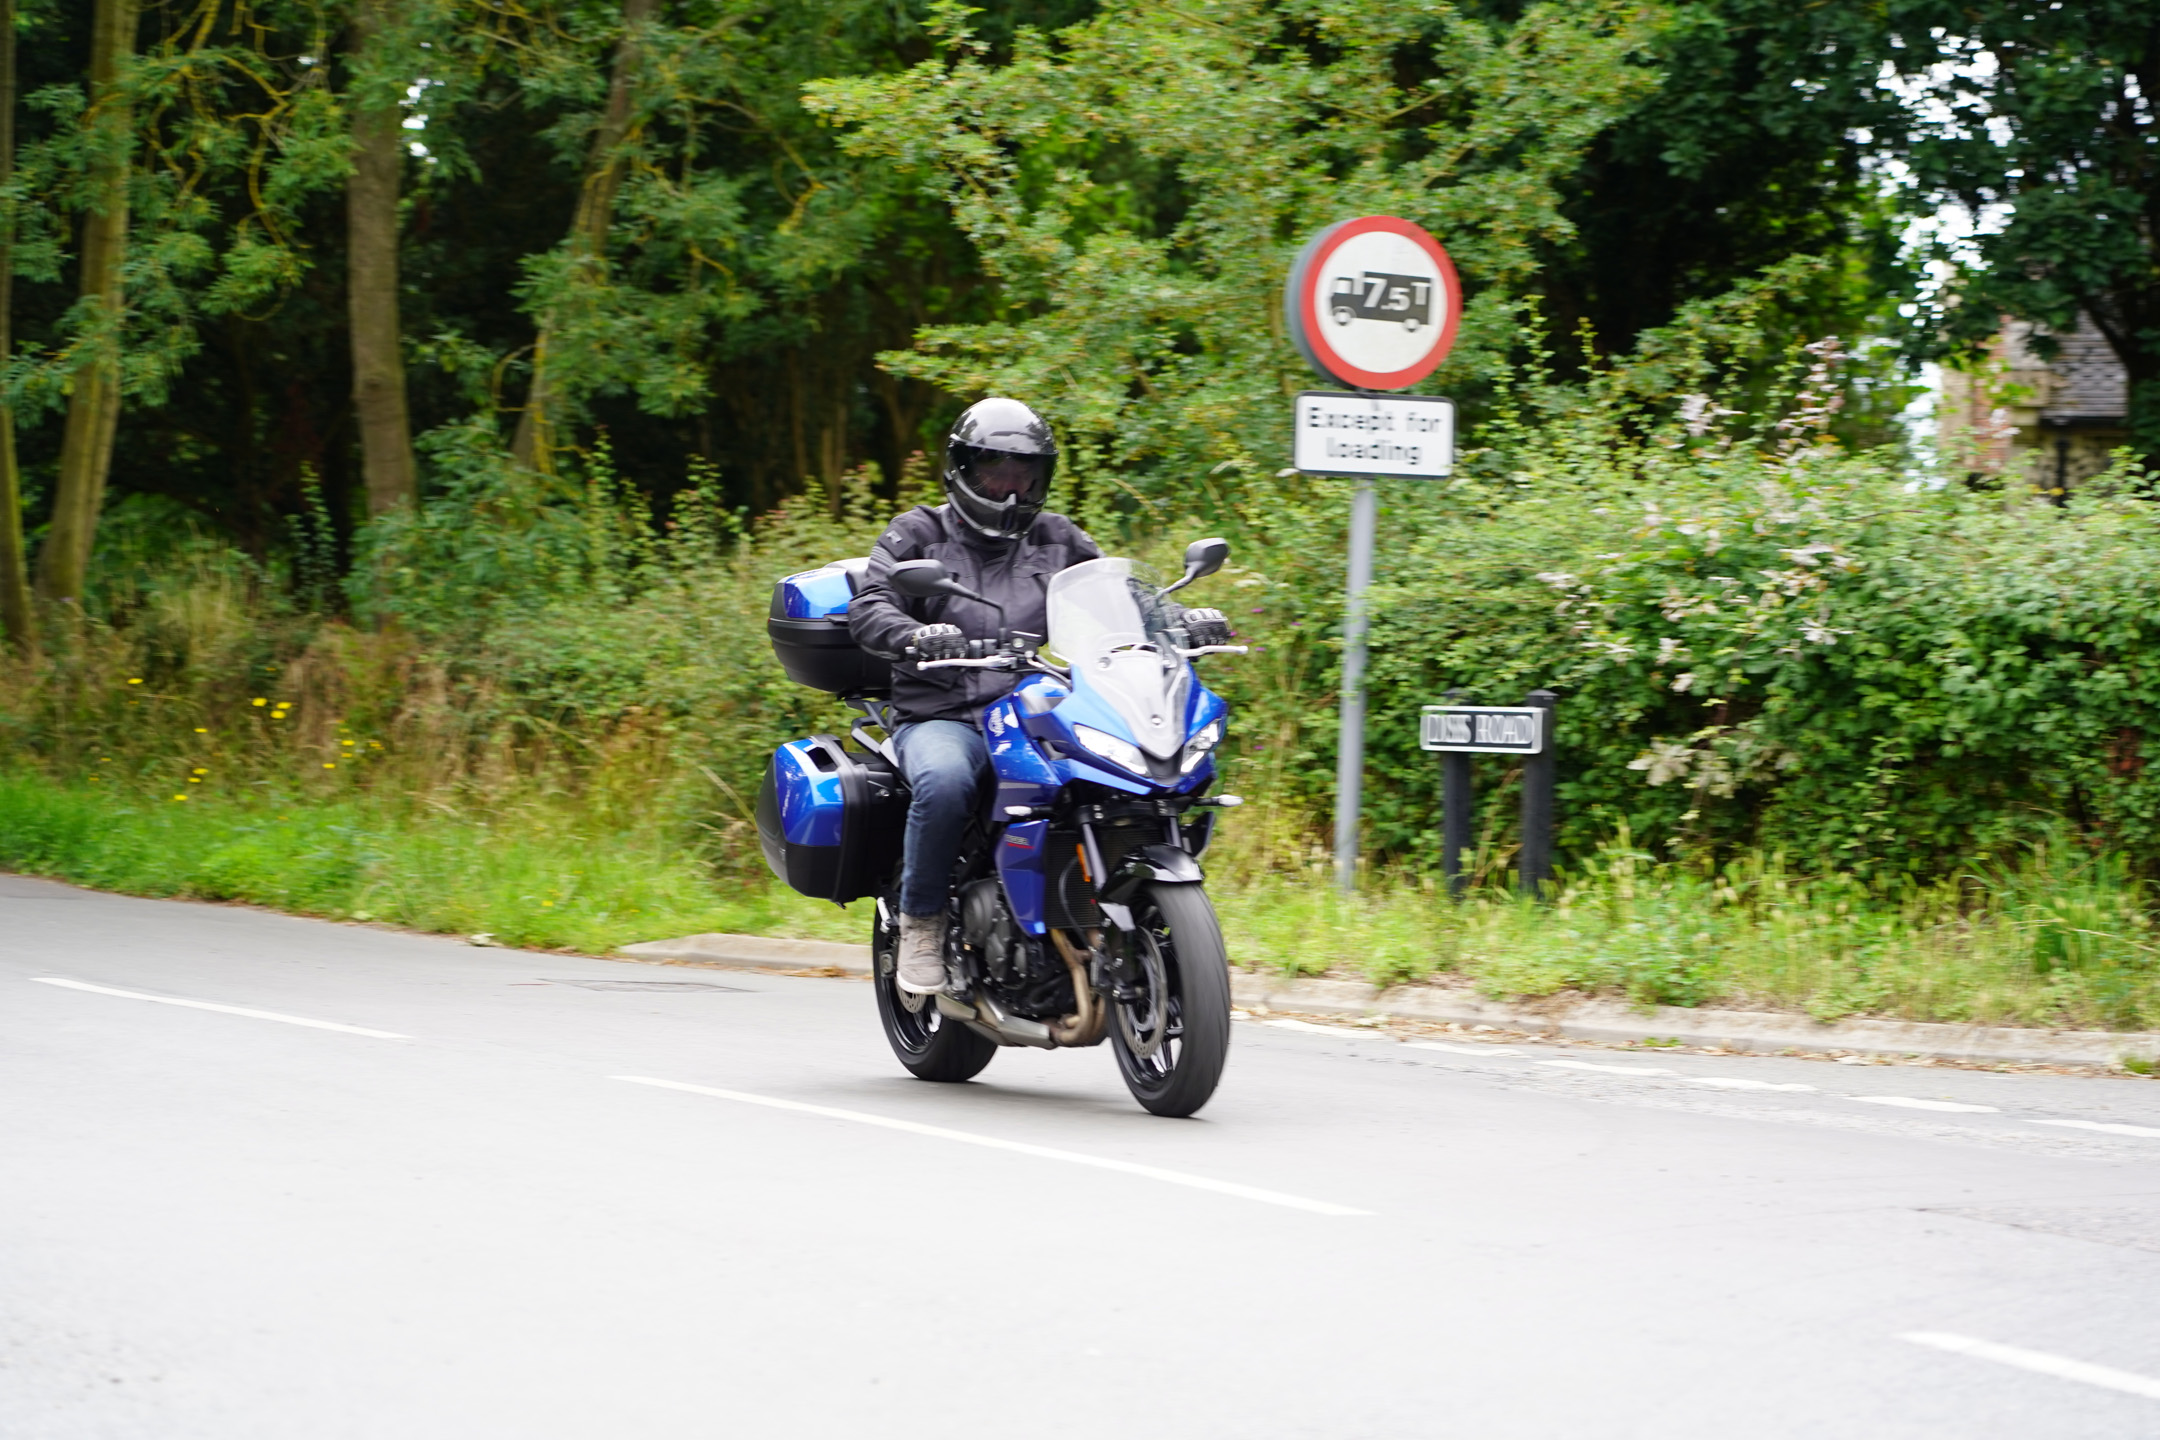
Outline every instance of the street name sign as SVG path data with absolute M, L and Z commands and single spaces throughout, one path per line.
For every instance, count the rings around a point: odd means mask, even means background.
M 1426 751 L 1531 755 L 1542 753 L 1545 710 L 1538 707 L 1492 707 L 1427 705 L 1421 717 L 1420 746 Z
M 1293 463 L 1298 470 L 1313 474 L 1390 476 L 1404 478 L 1442 478 L 1451 474 L 1454 455 L 1454 403 L 1444 398 L 1309 391 L 1297 395 L 1294 418 Z
M 1445 357 L 1454 342 L 1462 310 L 1460 283 L 1448 254 L 1431 235 L 1414 223 L 1391 216 L 1366 216 L 1333 224 L 1312 237 L 1294 262 L 1285 289 L 1285 319 L 1293 342 L 1316 372 L 1344 387 L 1387 391 L 1408 389 L 1424 379 Z

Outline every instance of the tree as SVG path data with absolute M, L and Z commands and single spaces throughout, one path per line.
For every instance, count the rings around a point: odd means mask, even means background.
M 121 349 L 124 306 L 122 267 L 128 226 L 128 193 L 134 114 L 122 81 L 122 68 L 133 52 L 136 26 L 135 0 L 96 0 L 89 74 L 91 107 L 85 122 L 91 147 L 88 202 L 80 253 L 80 294 L 86 322 L 79 338 L 50 528 L 39 558 L 39 587 L 47 598 L 80 601 L 112 456 L 121 400 Z
M 2041 6 L 1993 0 L 1893 4 L 1886 54 L 1919 101 L 1917 120 L 1894 148 L 1911 165 L 1919 210 L 1952 198 L 2002 225 L 1973 242 L 1983 266 L 1964 273 L 1929 320 L 1941 342 L 1972 346 L 1993 335 L 2004 313 L 2066 330 L 2084 316 L 2104 335 L 2128 375 L 2131 442 L 2148 460 L 2160 459 L 2160 116 L 2160 14 L 2148 0 L 2091 0 Z
M 1897 134 L 1906 116 L 1896 94 L 1877 83 L 1887 45 L 1881 14 L 1872 6 L 1794 6 L 1781 0 L 1686 0 L 1668 9 L 1649 48 L 1635 60 L 1657 76 L 1656 89 L 1591 142 L 1582 168 L 1561 185 L 1573 232 L 1553 251 L 1538 282 L 1557 344 L 1572 363 L 1577 325 L 1587 321 L 1604 353 L 1626 351 L 1644 331 L 1668 324 L 1686 303 L 1719 295 L 1796 255 L 1823 259 L 1804 288 L 1781 299 L 1785 334 L 1765 334 L 1779 356 L 1793 341 L 1881 333 L 1912 283 L 1896 261 L 1901 220 L 1855 134 Z
M 399 179 L 404 153 L 400 103 L 407 74 L 393 60 L 410 52 L 400 0 L 357 0 L 352 17 L 351 92 L 352 171 L 347 183 L 348 304 L 351 330 L 353 386 L 368 512 L 376 516 L 415 501 L 418 494 L 410 427 L 399 315 Z
M 621 35 L 616 46 L 605 108 L 594 132 L 583 182 L 565 246 L 569 264 L 564 283 L 572 292 L 600 281 L 606 273 L 608 236 L 614 220 L 614 205 L 629 167 L 623 145 L 632 135 L 633 102 L 640 43 L 653 18 L 656 0 L 623 0 Z M 563 387 L 553 365 L 552 345 L 560 318 L 554 306 L 544 310 L 533 351 L 532 378 L 513 442 L 513 459 L 524 468 L 550 469 L 554 444 L 552 433 Z
M 1022 29 L 1008 63 L 998 63 L 958 3 L 933 7 L 946 54 L 896 75 L 837 80 L 810 87 L 808 104 L 846 126 L 852 150 L 897 164 L 945 200 L 1000 290 L 998 320 L 923 328 L 913 350 L 885 355 L 886 365 L 960 395 L 1015 393 L 1047 408 L 1070 436 L 1071 472 L 1103 489 L 1133 485 L 1136 471 L 1189 487 L 1201 475 L 1234 468 L 1248 492 L 1286 462 L 1286 399 L 1305 382 L 1279 313 L 1282 278 L 1299 243 L 1328 221 L 1374 212 L 1405 216 L 1444 236 L 1470 291 L 1455 353 L 1430 385 L 1472 387 L 1505 365 L 1520 336 L 1520 303 L 1543 248 L 1568 234 L 1556 186 L 1578 166 L 1585 146 L 1652 83 L 1650 72 L 1624 63 L 1645 39 L 1635 12 L 1619 6 L 1532 4 L 1504 23 L 1443 2 L 1216 0 L 1169 9 L 1143 0 L 1108 0 L 1093 18 L 1049 36 Z
M 20 650 L 32 649 L 35 641 L 22 522 L 22 500 L 12 407 L 0 402 L 0 635 Z M 14 178 L 17 22 L 15 0 L 0 0 L 0 364 L 6 363 L 12 351 L 14 201 L 6 193 Z

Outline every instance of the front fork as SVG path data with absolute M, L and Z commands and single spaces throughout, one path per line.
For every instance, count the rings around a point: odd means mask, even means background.
M 1145 998 L 1146 978 L 1135 952 L 1134 923 L 1130 904 L 1102 899 L 1099 892 L 1096 902 L 1117 938 L 1106 938 L 1101 931 L 1088 931 L 1091 984 L 1120 1003 L 1132 1004 Z M 1079 829 L 1088 873 L 1098 892 L 1109 884 L 1093 823 L 1082 819 Z M 1184 850 L 1184 833 L 1176 816 L 1164 816 L 1165 843 Z

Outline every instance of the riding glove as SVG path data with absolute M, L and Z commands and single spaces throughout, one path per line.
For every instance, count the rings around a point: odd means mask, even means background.
M 1218 609 L 1210 607 L 1188 609 L 1182 618 L 1193 648 L 1231 644 L 1232 633 L 1224 613 Z
M 968 643 L 959 627 L 949 624 L 932 624 L 915 629 L 908 638 L 919 659 L 928 660 L 955 659 L 965 657 Z

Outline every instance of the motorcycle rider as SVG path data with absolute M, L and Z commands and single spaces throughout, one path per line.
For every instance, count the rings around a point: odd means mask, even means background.
M 963 657 L 970 638 L 997 638 L 1001 629 L 1046 639 L 1046 597 L 1050 577 L 1069 566 L 1101 557 L 1101 550 L 1073 520 L 1044 508 L 1059 453 L 1049 426 L 1031 408 L 1013 399 L 992 396 L 966 408 L 949 431 L 943 475 L 946 504 L 916 507 L 895 518 L 872 551 L 865 582 L 849 607 L 849 632 L 863 648 L 897 660 L 908 646 L 923 660 Z M 947 985 L 944 949 L 948 885 L 988 769 L 988 748 L 978 725 L 981 710 L 1015 685 L 1018 672 L 960 667 L 927 671 L 900 663 L 893 674 L 894 747 L 912 794 L 904 841 L 896 983 L 910 994 L 933 994 Z M 957 596 L 910 599 L 890 587 L 889 576 L 896 563 L 923 558 L 937 559 L 960 585 L 1003 607 L 1003 611 Z M 1219 609 L 1186 610 L 1183 622 L 1196 645 L 1228 643 L 1229 627 Z

